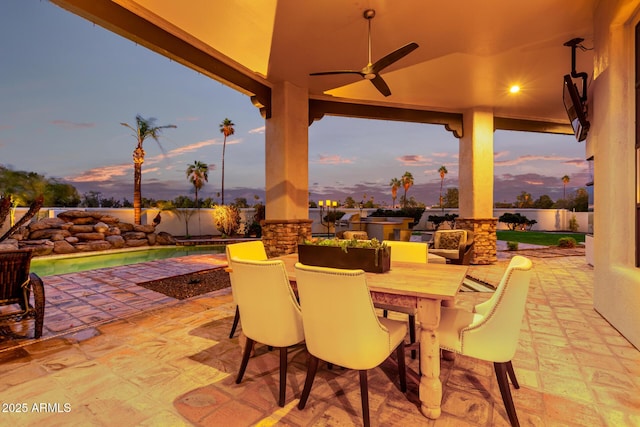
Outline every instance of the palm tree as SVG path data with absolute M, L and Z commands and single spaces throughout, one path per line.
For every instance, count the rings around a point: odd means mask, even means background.
M 187 177 L 194 187 L 195 191 L 195 201 L 196 207 L 199 207 L 198 195 L 198 191 L 204 186 L 205 182 L 208 182 L 208 172 L 209 168 L 207 164 L 199 161 L 194 161 L 194 163 L 188 166 L 186 173 Z
M 221 204 L 224 205 L 224 178 L 225 166 L 224 168 L 225 163 L 224 161 L 225 157 L 226 143 L 227 137 L 234 134 L 235 130 L 234 128 L 235 124 L 229 119 L 226 117 L 220 125 L 220 131 L 224 136 L 223 144 L 222 161 L 222 168 L 221 173 L 222 177 L 221 184 Z
M 567 185 L 570 181 L 570 177 L 568 175 L 564 175 L 561 179 L 563 183 L 564 187 L 563 194 L 563 199 L 566 200 L 566 183 Z
M 440 195 L 440 204 L 442 211 L 443 213 L 444 211 L 443 198 L 442 194 L 444 177 L 449 172 L 443 164 L 438 170 L 439 173 L 441 178 Z
M 401 178 L 402 185 L 404 189 L 404 205 L 406 208 L 407 202 L 407 192 L 410 187 L 414 185 L 414 179 L 411 173 L 407 171 L 406 171 L 404 175 Z
M 397 193 L 398 189 L 402 186 L 402 182 L 398 179 L 396 178 L 392 178 L 389 185 L 391 186 L 392 200 L 392 208 L 395 208 L 395 202 L 397 197 Z
M 149 137 L 153 138 L 158 144 L 162 150 L 159 140 L 159 136 L 162 129 L 169 128 L 175 128 L 178 126 L 172 125 L 154 126 L 155 118 L 144 119 L 139 113 L 136 117 L 136 128 L 126 123 L 120 124 L 132 130 L 137 141 L 136 147 L 133 152 L 134 170 L 134 198 L 133 202 L 134 208 L 134 224 L 141 225 L 141 206 L 142 202 L 141 189 L 141 178 L 142 174 L 141 170 L 144 160 L 145 152 L 143 148 L 144 141 Z

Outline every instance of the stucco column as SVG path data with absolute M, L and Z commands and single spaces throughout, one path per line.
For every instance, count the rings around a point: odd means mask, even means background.
M 464 136 L 459 141 L 459 201 L 460 217 L 456 226 L 474 231 L 474 256 L 471 262 L 475 264 L 488 264 L 497 261 L 496 232 L 497 221 L 493 216 L 494 170 L 494 117 L 491 109 L 483 108 L 475 108 L 466 112 L 463 117 Z
M 263 225 L 263 240 L 270 256 L 295 252 L 298 241 L 310 233 L 310 220 L 308 220 L 308 108 L 309 102 L 307 89 L 298 87 L 288 82 L 282 82 L 273 87 L 271 100 L 272 116 L 266 120 L 265 142 L 266 180 L 266 219 Z

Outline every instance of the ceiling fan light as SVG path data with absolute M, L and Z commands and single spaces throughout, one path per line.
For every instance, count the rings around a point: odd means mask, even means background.
M 376 76 L 376 74 L 374 73 L 367 73 L 363 75 L 364 78 L 368 80 L 373 80 Z

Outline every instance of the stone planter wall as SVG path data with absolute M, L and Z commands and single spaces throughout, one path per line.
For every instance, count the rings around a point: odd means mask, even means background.
M 155 225 L 136 225 L 121 222 L 118 218 L 98 212 L 74 211 L 63 211 L 55 218 L 46 218 L 23 227 L 8 239 L 0 244 L 0 251 L 4 246 L 7 250 L 18 249 L 33 249 L 35 255 L 66 254 L 80 252 L 98 251 L 119 248 L 169 244 L 175 244 L 175 239 L 167 233 L 155 233 Z
M 309 219 L 302 219 L 298 220 L 265 220 L 261 222 L 262 230 L 262 239 L 268 256 L 273 257 L 297 252 L 297 245 L 307 239 L 311 239 L 311 226 L 313 221 Z
M 497 237 L 496 233 L 497 225 L 497 218 L 486 218 L 482 219 L 476 218 L 456 218 L 456 228 L 466 229 L 474 232 L 474 255 L 470 264 L 479 264 L 483 265 L 497 263 Z

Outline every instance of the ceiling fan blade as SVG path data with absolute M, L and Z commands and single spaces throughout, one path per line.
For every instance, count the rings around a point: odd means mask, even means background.
M 407 55 L 420 46 L 416 43 L 412 42 L 394 51 L 380 59 L 373 64 L 371 68 L 373 72 L 377 74 L 385 68 Z
M 380 92 L 382 94 L 386 97 L 390 95 L 391 95 L 391 91 L 386 83 L 380 75 L 376 75 L 373 79 L 370 80 L 372 83 Z
M 334 70 L 336 71 L 332 71 L 320 72 L 310 73 L 310 76 L 328 75 L 343 74 L 357 74 L 362 76 L 363 75 L 361 71 L 351 70 Z

